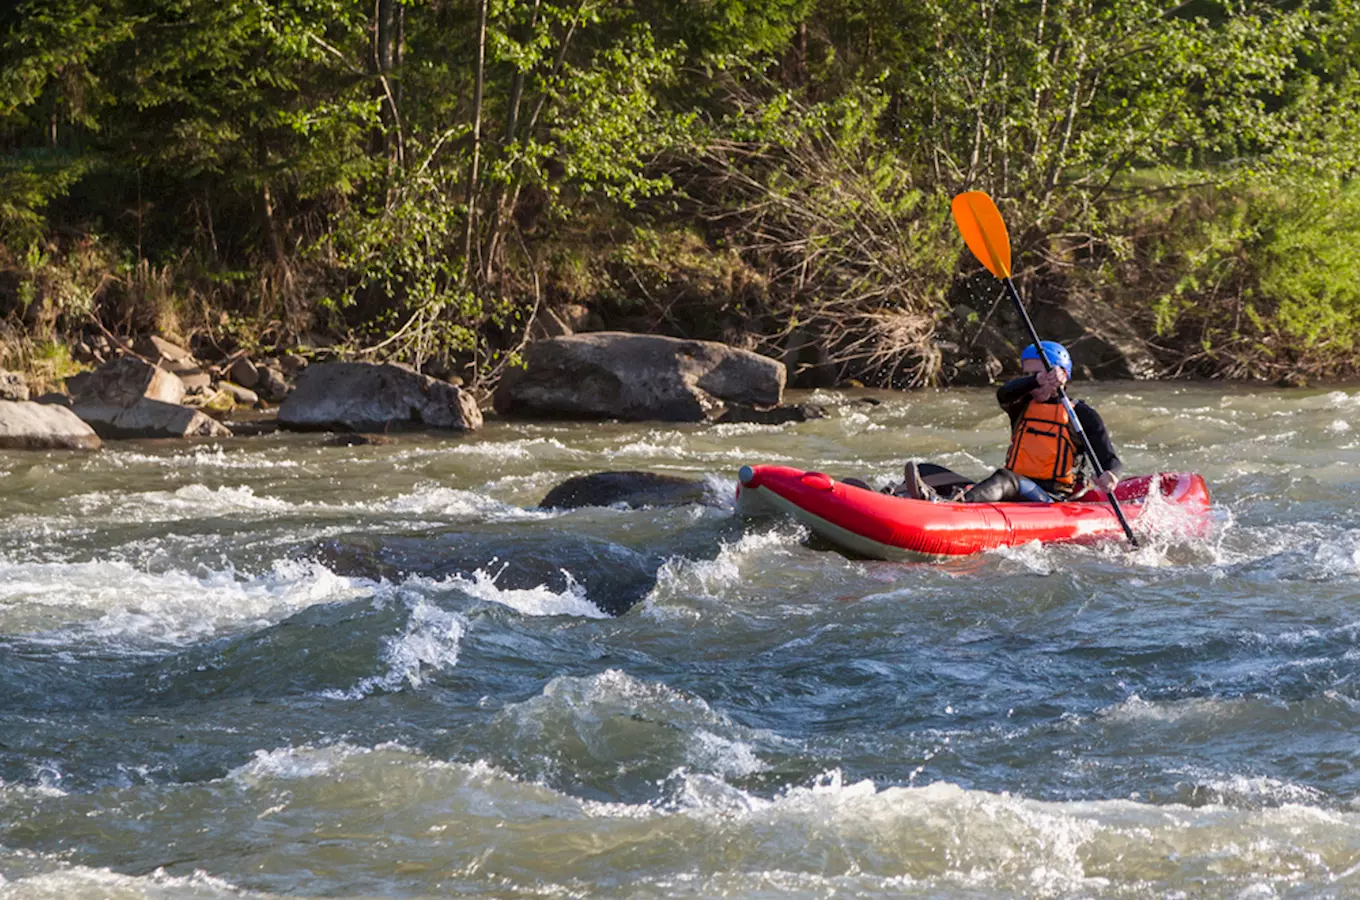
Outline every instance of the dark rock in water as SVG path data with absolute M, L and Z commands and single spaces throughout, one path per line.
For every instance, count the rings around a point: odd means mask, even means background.
M 793 422 L 802 422 L 826 417 L 826 411 L 823 407 L 813 404 L 799 404 L 797 405 L 783 405 L 767 408 L 760 408 L 745 406 L 730 407 L 721 417 L 716 420 L 718 424 L 746 424 L 777 425 Z
M 481 427 L 482 415 L 472 395 L 457 387 L 398 366 L 361 363 L 328 363 L 308 366 L 299 377 L 296 388 L 279 409 L 279 422 L 283 427 L 300 430 L 327 430 L 342 429 L 359 432 L 383 432 L 396 429 L 423 428 L 468 431 Z
M 321 561 L 340 575 L 398 581 L 413 574 L 440 580 L 458 576 L 476 582 L 478 571 L 493 577 L 496 590 L 530 590 L 544 585 L 551 591 L 565 591 L 569 585 L 568 576 L 584 590 L 586 598 L 604 613 L 619 616 L 645 597 L 655 585 L 664 555 L 635 550 L 595 537 L 559 533 L 547 535 L 524 533 L 507 534 L 463 532 L 416 536 L 353 535 L 324 542 L 316 552 Z
M 72 400 L 69 395 L 55 391 L 50 391 L 32 399 L 34 402 L 46 405 L 53 405 L 62 406 L 68 409 L 72 408 Z
M 344 447 L 366 445 L 385 445 L 391 443 L 391 438 L 377 434 L 351 433 L 341 433 L 326 436 L 322 442 L 322 446 Z
M 251 416 L 247 418 L 235 419 L 225 423 L 232 432 L 233 436 L 242 437 L 254 437 L 274 434 L 280 430 L 276 419 L 268 417 Z
M 654 335 L 601 332 L 566 336 L 533 342 L 525 353 L 525 369 L 507 373 L 495 395 L 496 408 L 503 414 L 552 417 L 701 422 L 718 418 L 730 405 L 775 406 L 781 401 L 786 375 L 784 364 L 752 352 L 713 342 L 678 339 Z
M 543 508 L 568 509 L 591 506 L 608 506 L 621 503 L 631 507 L 680 505 L 691 503 L 712 503 L 702 481 L 675 476 L 637 471 L 595 473 L 571 478 L 552 489 L 539 504 Z

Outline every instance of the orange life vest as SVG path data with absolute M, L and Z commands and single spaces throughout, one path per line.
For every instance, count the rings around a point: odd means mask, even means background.
M 1081 458 L 1066 410 L 1062 404 L 1030 401 L 1013 429 L 1011 445 L 1006 458 L 1006 467 L 1016 474 L 1025 476 L 1037 482 L 1049 483 L 1065 494 L 1075 486 L 1077 471 Z

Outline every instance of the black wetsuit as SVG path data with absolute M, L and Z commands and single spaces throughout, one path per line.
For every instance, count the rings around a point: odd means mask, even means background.
M 1096 411 L 1083 401 L 1075 401 L 1073 409 L 1091 444 L 1097 458 L 1104 469 L 1118 475 L 1122 472 L 1122 463 L 1115 451 L 1104 422 Z M 1000 502 L 1027 499 L 1023 496 L 1021 485 L 1015 473 L 1003 467 L 968 491 L 961 499 L 970 502 Z M 1013 429 L 1033 399 L 1030 394 L 1038 387 L 1037 375 L 1028 375 L 1009 380 L 997 390 L 998 403 L 1008 415 Z M 1062 496 L 1062 489 L 1052 482 L 1034 480 L 1037 485 L 1052 496 Z M 1080 468 L 1085 465 L 1085 455 L 1083 450 Z M 1061 403 L 1056 397 L 1050 402 Z

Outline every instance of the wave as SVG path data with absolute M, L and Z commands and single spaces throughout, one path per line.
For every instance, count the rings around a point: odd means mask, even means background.
M 343 503 L 289 500 L 278 497 L 260 495 L 249 485 L 211 487 L 201 484 L 187 485 L 171 491 L 153 491 L 134 494 L 102 491 L 79 495 L 64 503 L 81 521 L 102 520 L 122 525 L 129 523 L 155 523 L 208 518 L 272 518 L 286 516 L 352 516 L 356 513 L 375 515 L 420 515 L 459 520 L 535 520 L 553 517 L 552 512 L 520 508 L 476 491 L 454 488 L 434 483 L 424 483 L 407 492 L 393 497 Z
M 469 577 L 457 575 L 441 580 L 432 580 L 416 577 L 407 580 L 406 584 L 441 589 L 456 589 L 476 599 L 508 607 L 525 616 L 575 616 L 585 618 L 609 618 L 607 614 L 587 597 L 585 588 L 565 569 L 561 570 L 566 586 L 559 592 L 543 584 L 524 589 L 498 587 L 497 581 L 505 569 L 504 565 L 495 575 L 479 568 Z
M 806 530 L 786 526 L 764 531 L 748 531 L 735 542 L 723 542 L 716 556 L 711 559 L 695 559 L 687 557 L 671 557 L 662 564 L 658 572 L 656 585 L 643 601 L 640 608 L 649 616 L 665 618 L 675 615 L 690 617 L 696 613 L 691 609 L 694 598 L 709 601 L 728 599 L 731 592 L 745 582 L 748 568 L 756 565 L 764 574 L 778 567 L 776 561 L 806 536 Z
M 776 740 L 771 734 L 743 729 L 701 699 L 663 684 L 641 680 L 614 668 L 589 677 L 560 676 L 549 681 L 538 696 L 502 708 L 489 726 L 493 744 L 507 748 L 522 767 L 541 777 L 557 776 L 600 784 L 602 789 L 625 769 L 632 778 L 663 779 L 678 769 L 695 770 L 725 777 L 742 777 L 769 769 L 752 742 Z
M 159 869 L 146 876 L 125 875 L 109 869 L 74 865 L 34 874 L 24 874 L 24 870 L 38 867 L 40 861 L 19 859 L 6 863 L 5 854 L 0 850 L 0 866 L 8 870 L 10 877 L 0 874 L 0 898 L 7 900 L 74 900 L 85 897 L 101 900 L 206 900 L 266 897 L 271 895 L 241 890 L 230 882 L 201 871 L 185 876 L 172 876 Z
M 304 559 L 278 560 L 261 574 L 241 573 L 236 568 L 151 571 L 117 559 L 82 562 L 11 562 L 0 556 L 0 631 L 38 645 L 94 644 L 112 652 L 139 653 L 189 645 L 225 634 L 264 628 L 306 608 L 323 603 L 343 603 L 375 595 L 382 603 L 393 597 L 410 597 L 413 602 L 453 590 L 479 601 L 499 604 L 525 616 L 608 617 L 564 569 L 565 587 L 558 591 L 544 584 L 520 589 L 498 587 L 496 576 L 479 569 L 470 576 L 456 575 L 441 579 L 413 576 L 396 581 L 340 575 L 323 563 Z
M 120 469 L 142 466 L 181 470 L 207 469 L 214 470 L 253 470 L 298 469 L 304 464 L 294 459 L 271 459 L 270 455 L 280 455 L 289 451 L 287 447 L 236 449 L 229 453 L 220 444 L 194 445 L 194 446 L 164 454 L 154 454 L 117 448 L 100 456 L 99 461 L 110 467 Z
M 1250 809 L 1113 800 L 1046 802 L 940 782 L 920 787 L 883 787 L 833 771 L 770 796 L 758 796 L 710 774 L 680 773 L 670 798 L 641 804 L 583 799 L 481 762 L 447 762 L 394 743 L 365 748 L 339 744 L 265 750 L 211 785 L 124 791 L 127 815 L 105 823 L 85 840 L 116 847 L 121 856 L 161 854 L 165 828 L 173 826 L 183 835 L 178 852 L 211 856 L 220 863 L 217 877 L 248 885 L 262 859 L 286 859 L 301 873 L 325 864 L 332 878 L 367 879 L 374 894 L 432 894 L 456 872 L 463 893 L 514 893 L 517 886 L 641 896 L 703 895 L 719 887 L 743 893 L 808 889 L 924 892 L 987 897 L 1089 895 L 1163 896 L 1183 891 L 1218 896 L 1281 890 L 1299 893 L 1358 888 L 1354 848 L 1360 840 L 1360 814 L 1325 810 L 1301 801 Z M 319 828 L 342 836 L 362 797 L 362 830 L 385 838 L 364 844 L 365 852 L 335 856 L 333 841 L 318 842 Z M 76 817 L 97 801 L 84 796 L 43 800 L 44 809 L 63 808 Z M 301 875 L 292 882 L 294 892 L 316 886 L 313 876 Z M 231 830 L 230 856 L 213 850 Z M 424 865 L 402 866 L 415 853 Z
M 323 691 L 321 695 L 331 699 L 357 700 L 377 692 L 393 693 L 406 687 L 420 688 L 432 673 L 452 668 L 457 665 L 461 643 L 467 628 L 466 620 L 460 615 L 450 612 L 424 600 L 416 600 L 412 605 L 402 634 L 384 641 L 380 661 L 386 668 L 382 673 L 362 679 L 356 686 L 344 691 Z
M 166 645 L 185 645 L 229 631 L 266 625 L 296 611 L 318 603 L 350 600 L 371 593 L 374 583 L 339 576 L 320 562 L 281 559 L 260 575 L 241 574 L 232 566 L 217 570 L 151 572 L 121 561 L 97 561 L 78 563 L 9 563 L 0 557 L 0 632 L 21 634 L 32 643 L 64 644 L 74 640 L 93 641 L 107 647 L 132 651 Z

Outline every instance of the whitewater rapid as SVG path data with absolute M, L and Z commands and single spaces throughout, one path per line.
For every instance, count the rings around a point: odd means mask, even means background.
M 732 475 L 742 463 L 777 462 L 889 483 L 912 456 L 979 474 L 998 463 L 1006 427 L 987 391 L 815 394 L 829 418 L 777 427 L 495 423 L 474 437 L 405 436 L 383 446 L 327 447 L 314 435 L 281 435 L 195 444 L 117 443 L 97 455 L 0 453 L 0 898 L 431 896 L 1317 896 L 1360 896 L 1360 438 L 1360 391 L 1117 384 L 1081 388 L 1107 419 L 1130 471 L 1200 471 L 1215 496 L 1214 525 L 1203 537 L 1179 528 L 1172 511 L 1143 521 L 1144 548 L 1027 546 L 933 564 L 864 563 L 817 549 L 792 523 L 742 523 L 731 516 Z M 705 480 L 706 504 L 541 510 L 535 504 L 556 482 L 582 472 L 633 467 Z

